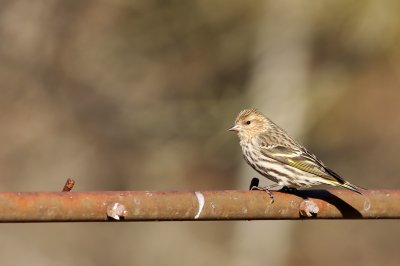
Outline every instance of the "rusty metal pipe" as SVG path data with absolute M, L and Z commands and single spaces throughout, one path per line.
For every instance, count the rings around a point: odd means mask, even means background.
M 262 191 L 221 191 L 175 192 L 134 191 L 106 192 L 23 192 L 16 193 L 6 192 L 0 193 L 0 222 L 76 222 L 125 221 L 183 221 L 216 220 L 251 220 L 328 219 L 400 219 L 400 190 L 366 190 L 362 196 L 347 190 L 303 190 L 289 193 L 274 192 L 275 200 L 273 204 L 268 194 Z

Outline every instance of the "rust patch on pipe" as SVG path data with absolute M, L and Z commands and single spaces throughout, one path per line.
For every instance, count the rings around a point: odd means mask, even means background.
M 252 220 L 303 219 L 298 207 L 306 200 L 313 201 L 312 209 L 306 206 L 311 214 L 318 208 L 318 214 L 314 219 L 400 219 L 400 190 L 369 190 L 361 195 L 349 191 L 339 190 L 301 190 L 292 193 L 274 192 L 275 202 L 271 204 L 268 194 L 262 191 L 200 191 L 205 200 L 199 216 L 199 200 L 194 192 L 125 191 L 117 192 L 20 192 L 14 193 L 6 192 L 0 193 L 0 222 L 79 222 L 110 221 L 109 217 L 117 216 L 124 221 L 177 221 L 232 220 Z M 115 207 L 115 213 L 110 212 Z M 120 204 L 116 208 L 115 203 Z

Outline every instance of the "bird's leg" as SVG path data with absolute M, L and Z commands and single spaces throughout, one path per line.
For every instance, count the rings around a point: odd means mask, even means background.
M 280 185 L 277 184 L 275 184 L 271 185 L 262 187 L 258 186 L 253 186 L 249 189 L 252 190 L 257 190 L 264 191 L 268 193 L 271 199 L 271 203 L 274 203 L 274 196 L 272 192 L 271 190 L 270 192 L 271 189 L 276 187 Z

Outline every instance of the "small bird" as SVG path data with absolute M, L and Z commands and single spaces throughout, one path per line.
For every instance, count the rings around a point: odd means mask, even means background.
M 341 177 L 333 171 L 325 166 L 316 156 L 308 151 L 294 140 L 282 129 L 261 113 L 255 109 L 245 109 L 238 114 L 234 126 L 228 130 L 236 132 L 239 138 L 244 158 L 248 164 L 260 174 L 277 183 L 271 186 L 261 187 L 256 186 L 250 189 L 264 190 L 269 193 L 273 202 L 274 198 L 269 189 L 279 186 L 286 188 L 300 188 L 323 184 L 342 187 L 361 194 L 360 187 L 352 184 Z

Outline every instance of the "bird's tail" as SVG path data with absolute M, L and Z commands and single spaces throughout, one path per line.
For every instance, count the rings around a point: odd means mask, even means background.
M 333 181 L 334 185 L 343 187 L 357 193 L 362 195 L 361 189 L 362 190 L 366 190 L 351 183 L 344 179 L 336 173 L 330 169 L 329 168 L 325 168 L 325 169 L 330 175 L 336 179 L 337 180 Z
M 346 181 L 343 183 L 339 183 L 340 186 L 355 192 L 362 195 L 362 194 L 361 190 L 365 190 L 362 188 L 357 186 Z

